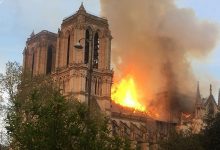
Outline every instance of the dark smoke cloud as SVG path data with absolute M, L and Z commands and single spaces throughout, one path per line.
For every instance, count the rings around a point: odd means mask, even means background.
M 149 105 L 157 106 L 161 104 L 158 99 L 154 97 L 155 93 L 159 93 L 165 91 L 169 91 L 172 93 L 180 93 L 184 95 L 191 96 L 194 94 L 195 90 L 192 86 L 197 82 L 193 75 L 190 64 L 187 60 L 187 56 L 191 56 L 195 58 L 204 58 L 214 47 L 218 37 L 218 32 L 217 27 L 215 24 L 197 19 L 194 13 L 191 9 L 181 9 L 176 7 L 174 0 L 100 0 L 101 4 L 101 13 L 108 18 L 113 37 L 112 59 L 115 66 L 116 78 L 119 79 L 127 74 L 132 74 L 137 82 L 139 89 L 143 96 L 142 101 Z M 175 107 L 182 111 L 187 110 L 187 107 L 184 101 L 180 98 L 175 98 L 170 106 Z M 187 102 L 189 104 L 193 104 L 193 102 Z M 178 105 L 173 104 L 178 103 Z

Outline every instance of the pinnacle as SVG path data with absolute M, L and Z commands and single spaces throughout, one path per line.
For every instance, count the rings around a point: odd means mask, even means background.
M 201 97 L 200 92 L 199 81 L 197 84 L 197 90 L 196 99 L 196 103 L 199 104 L 201 103 Z
M 79 7 L 79 11 L 85 11 L 85 9 L 82 1 L 80 8 Z
M 35 35 L 34 30 L 33 30 L 30 36 L 33 37 Z
M 210 95 L 212 95 L 212 84 L 210 84 Z

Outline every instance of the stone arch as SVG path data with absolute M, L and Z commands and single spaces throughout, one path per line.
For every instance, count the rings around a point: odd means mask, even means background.
M 100 29 L 96 29 L 94 33 L 97 33 L 99 37 L 102 37 L 102 31 Z
M 63 31 L 65 33 L 63 34 L 65 38 L 68 38 L 69 35 L 71 35 L 71 30 L 72 29 L 68 28 Z
M 94 26 L 88 25 L 87 25 L 85 29 L 85 30 L 89 30 L 90 32 L 90 37 L 92 34 L 95 30 L 93 27 Z
M 115 120 L 112 120 L 112 132 L 113 136 L 119 135 L 119 131 L 117 130 L 119 130 L 119 126 Z

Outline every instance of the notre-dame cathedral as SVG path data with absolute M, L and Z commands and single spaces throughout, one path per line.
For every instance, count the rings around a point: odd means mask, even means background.
M 23 55 L 23 63 L 24 71 L 30 72 L 32 76 L 43 75 L 50 75 L 59 86 L 63 95 L 69 97 L 74 97 L 81 101 L 89 104 L 89 100 L 94 104 L 95 108 L 100 110 L 110 116 L 111 120 L 111 129 L 113 135 L 118 135 L 129 138 L 131 141 L 134 149 L 153 150 L 158 149 L 157 141 L 166 138 L 170 129 L 177 126 L 178 122 L 167 121 L 165 122 L 156 120 L 145 114 L 139 113 L 133 113 L 133 111 L 127 110 L 111 101 L 111 87 L 113 80 L 113 72 L 111 69 L 111 42 L 112 38 L 107 19 L 98 17 L 88 13 L 86 11 L 82 4 L 77 12 L 68 17 L 64 18 L 58 33 L 54 33 L 44 30 L 36 34 L 33 32 L 27 40 Z M 196 110 L 193 116 L 198 118 L 200 111 L 206 109 L 201 104 L 200 92 L 197 96 Z M 215 107 L 217 107 L 216 103 L 213 103 L 213 97 L 212 95 L 210 102 Z
M 64 19 L 61 25 L 61 29 L 59 29 L 57 34 L 44 30 L 37 34 L 32 33 L 29 39 L 28 38 L 26 47 L 23 54 L 24 58 L 24 68 L 32 73 L 32 75 L 48 75 L 50 74 L 59 85 L 62 92 L 65 96 L 69 96 L 73 95 L 82 102 L 86 102 L 88 100 L 89 72 L 92 68 L 91 87 L 91 95 L 95 98 L 100 109 L 108 114 L 110 110 L 110 101 L 113 72 L 110 68 L 111 50 L 111 34 L 107 20 L 87 13 L 82 4 L 77 13 Z M 82 50 L 73 46 L 79 41 L 82 46 Z M 94 53 L 90 53 L 92 49 Z

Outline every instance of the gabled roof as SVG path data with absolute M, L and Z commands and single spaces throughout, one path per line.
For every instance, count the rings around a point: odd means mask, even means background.
M 81 6 L 80 6 L 78 11 L 77 11 L 73 14 L 69 16 L 64 18 L 63 21 L 63 22 L 67 22 L 72 19 L 79 15 L 80 14 L 91 18 L 95 20 L 101 21 L 102 22 L 107 23 L 107 19 L 102 17 L 99 17 L 87 12 L 85 8 L 84 7 L 83 3 L 82 2 Z
M 213 95 L 211 94 L 207 99 L 204 104 L 206 107 L 208 104 L 212 104 L 211 103 L 215 105 L 216 107 L 217 105 L 217 104 L 215 100 Z
M 38 33 L 36 35 L 33 30 L 32 35 L 31 33 L 30 38 L 27 39 L 27 43 L 28 42 L 30 41 L 38 38 L 45 35 L 45 36 L 49 36 L 55 38 L 57 37 L 57 34 L 46 30 L 43 30 Z
M 212 93 L 212 86 L 210 83 L 210 94 L 208 98 L 205 102 L 204 105 L 207 106 L 208 104 L 212 104 L 216 106 L 217 106 L 217 104 Z

